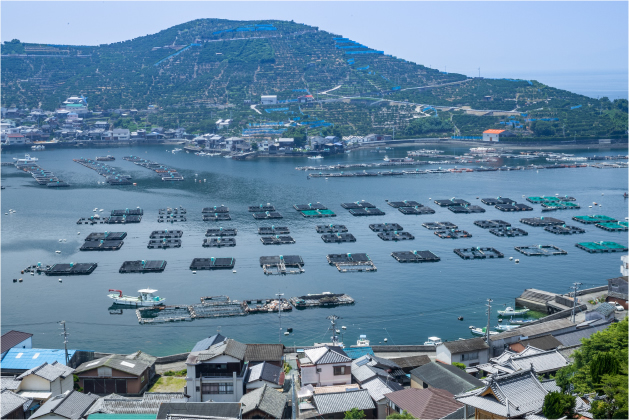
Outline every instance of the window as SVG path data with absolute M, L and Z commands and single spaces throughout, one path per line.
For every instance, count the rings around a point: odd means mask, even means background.
M 217 383 L 207 384 L 203 383 L 202 386 L 202 394 L 233 394 L 234 392 L 233 383 Z
M 111 377 L 112 375 L 112 369 L 108 367 L 99 367 L 98 370 L 98 376 L 101 377 Z
M 316 372 L 319 373 L 321 372 L 321 368 L 316 368 Z
M 471 353 L 466 353 L 461 355 L 461 359 L 462 361 L 471 360 L 477 360 L 479 356 L 479 354 L 478 352 L 475 352 Z
M 346 373 L 346 366 L 334 366 L 334 375 L 345 375 Z

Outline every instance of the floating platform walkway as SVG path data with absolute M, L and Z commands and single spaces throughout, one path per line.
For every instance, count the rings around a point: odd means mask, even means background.
M 265 204 L 261 204 L 257 206 L 249 206 L 248 209 L 249 212 L 273 212 L 277 209 L 274 206 L 269 203 Z
M 383 240 L 386 241 L 391 241 L 410 240 L 414 240 L 415 238 L 413 235 L 408 232 L 403 232 L 405 231 L 400 232 L 396 231 L 389 231 L 385 232 L 382 232 L 378 233 L 378 237 Z
M 434 214 L 435 212 L 436 211 L 431 208 L 426 206 L 418 205 L 420 206 L 406 207 L 399 207 L 398 210 L 399 211 L 403 214 L 408 215 L 415 215 Z
M 528 218 L 524 218 L 520 220 L 520 222 L 531 226 L 538 227 L 543 227 L 557 225 L 563 225 L 566 223 L 562 220 L 550 217 L 546 217 L 542 216 L 543 217 Z
M 512 237 L 527 236 L 528 232 L 524 231 L 523 229 L 515 228 L 509 226 L 500 227 L 491 229 L 490 228 L 489 232 L 494 235 L 500 237 Z
M 328 208 L 324 205 L 318 202 L 316 203 L 300 204 L 296 204 L 292 206 L 298 211 L 311 210 L 328 210 Z
M 326 209 L 317 209 L 313 210 L 303 210 L 299 212 L 303 215 L 302 216 L 309 218 L 316 217 L 336 217 L 336 215 L 333 211 Z
M 604 222 L 595 224 L 595 226 L 601 229 L 612 232 L 616 232 L 627 231 L 628 229 L 629 223 L 625 221 L 624 222 L 620 222 L 616 221 L 618 222 Z
M 354 216 L 380 216 L 385 215 L 385 212 L 377 208 L 358 208 L 354 209 L 350 209 L 348 212 Z
M 432 262 L 436 262 L 440 261 L 440 258 L 430 251 L 404 251 L 394 252 L 390 255 L 398 261 L 398 262 L 403 263 L 415 263 Z
M 177 238 L 181 238 L 183 234 L 183 230 L 171 230 L 165 229 L 167 230 L 159 230 L 153 231 L 150 235 L 150 239 L 157 239 L 172 238 L 176 239 Z
M 302 296 L 291 297 L 289 300 L 292 305 L 297 309 L 301 309 L 311 307 L 331 306 L 346 305 L 350 305 L 355 303 L 354 299 L 345 294 L 338 294 L 327 292 L 320 294 L 310 294 Z
M 235 262 L 235 258 L 218 258 L 213 257 L 209 258 L 194 258 L 190 266 L 190 270 L 202 270 L 225 269 L 233 269 Z
M 167 238 L 162 239 L 150 239 L 147 248 L 152 249 L 160 249 L 177 248 L 181 248 L 182 243 L 181 239 Z
M 143 217 L 139 215 L 113 215 L 108 217 L 103 218 L 103 222 L 107 224 L 121 224 L 136 223 L 140 223 Z
M 119 273 L 149 273 L 164 272 L 167 262 L 164 260 L 139 260 L 135 261 L 124 261 L 119 270 Z
M 224 213 L 229 213 L 229 208 L 223 205 L 220 206 L 206 207 L 202 209 L 202 214 Z
M 184 177 L 177 172 L 177 170 L 166 165 L 155 162 L 132 155 L 123 157 L 123 161 L 124 160 L 131 162 L 137 165 L 153 171 L 157 173 L 161 177 L 162 181 L 183 181 Z
M 188 305 L 171 305 L 169 306 L 163 306 L 149 307 L 136 309 L 136 315 L 140 324 L 147 324 L 171 322 L 192 321 L 193 319 Z
M 143 214 L 143 209 L 138 207 L 139 208 L 132 209 L 126 208 L 128 209 L 116 209 L 111 211 L 111 216 L 142 216 Z
M 474 205 L 453 205 L 449 206 L 446 206 L 449 210 L 456 214 L 462 214 L 481 213 L 485 213 L 486 211 L 483 207 Z
M 269 227 L 259 227 L 258 230 L 258 234 L 263 235 L 289 234 L 291 230 L 287 227 L 275 226 L 273 225 Z
M 254 219 L 259 220 L 280 219 L 284 218 L 283 217 L 279 212 L 271 211 L 266 211 L 262 213 L 252 213 Z
M 448 199 L 434 200 L 435 204 L 439 205 L 440 207 L 459 206 L 470 205 L 471 203 L 465 200 L 461 199 L 451 198 L 452 199 Z
M 236 239 L 232 237 L 213 237 L 209 239 L 204 239 L 202 246 L 205 247 L 219 247 L 217 248 L 226 247 L 232 247 L 236 246 Z
M 379 232 L 398 231 L 402 231 L 404 230 L 402 226 L 396 223 L 380 223 L 376 224 L 370 224 L 369 227 L 373 232 Z
M 456 229 L 459 227 L 458 226 L 452 223 L 448 222 L 427 222 L 422 224 L 422 226 L 430 230 L 437 230 L 452 229 Z
M 603 241 L 599 242 L 587 242 L 577 243 L 575 246 L 590 253 L 597 253 L 620 252 L 625 252 L 629 251 L 627 247 L 622 245 L 615 242 Z
M 205 234 L 206 237 L 230 237 L 237 236 L 237 229 L 233 228 L 228 228 L 218 227 L 220 228 L 207 229 L 206 233 Z
M 203 221 L 227 221 L 231 220 L 231 216 L 227 213 L 214 213 L 212 214 L 203 214 L 202 219 L 203 217 Z
M 341 272 L 352 272 L 373 271 L 377 271 L 377 268 L 366 253 L 360 253 L 354 254 L 349 253 L 345 254 L 327 254 L 327 260 L 329 264 L 334 266 Z
M 434 234 L 440 238 L 445 239 L 471 238 L 472 234 L 464 230 L 454 229 L 440 229 L 434 231 Z
M 567 251 L 553 245 L 532 245 L 530 246 L 521 246 L 515 247 L 515 250 L 525 255 L 530 256 L 541 256 L 564 255 L 568 255 Z
M 587 215 L 585 216 L 576 216 L 572 217 L 573 220 L 585 224 L 594 224 L 610 222 L 617 222 L 617 220 L 611 217 L 603 215 Z
M 349 233 L 329 233 L 321 235 L 322 240 L 326 243 L 337 243 L 352 242 L 356 242 L 356 239 L 353 234 Z
M 301 256 L 297 255 L 280 255 L 278 256 L 264 256 L 260 257 L 259 261 L 265 275 L 277 275 L 296 274 L 300 274 L 305 271 L 303 268 L 304 262 Z
M 511 224 L 507 222 L 500 220 L 479 220 L 474 222 L 475 225 L 484 229 L 497 229 L 502 228 L 511 227 Z
M 504 258 L 504 254 L 500 252 L 494 248 L 488 247 L 477 247 L 473 248 L 466 248 L 454 249 L 454 253 L 463 259 L 469 260 L 470 259 L 485 259 L 500 258 Z
M 68 187 L 71 185 L 66 182 L 61 180 L 51 171 L 45 170 L 40 167 L 34 162 L 18 162 L 13 165 L 18 169 L 30 174 L 39 185 L 44 185 L 51 188 L 58 187 Z
M 265 245 L 274 245 L 291 244 L 295 244 L 295 240 L 290 236 L 286 236 L 276 235 L 274 236 L 264 236 L 260 238 L 261 242 Z
M 566 235 L 579 234 L 585 233 L 584 229 L 575 226 L 559 225 L 554 225 L 552 226 L 545 226 L 544 230 L 554 234 L 562 235 Z

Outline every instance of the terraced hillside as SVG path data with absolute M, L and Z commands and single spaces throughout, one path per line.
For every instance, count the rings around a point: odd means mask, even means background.
M 477 135 L 484 129 L 509 125 L 514 132 L 522 135 L 565 136 L 613 135 L 626 133 L 627 102 L 600 101 L 549 87 L 535 81 L 482 79 L 444 73 L 376 51 L 353 40 L 306 25 L 283 21 L 237 21 L 201 19 L 172 27 L 158 33 L 123 42 L 92 47 L 25 44 L 15 41 L 2 44 L 2 106 L 35 107 L 53 111 L 68 96 L 79 94 L 87 96 L 90 109 L 103 111 L 121 108 L 145 109 L 152 104 L 161 110 L 150 121 L 165 127 L 184 126 L 190 131 L 212 132 L 216 118 L 233 118 L 232 132 L 239 135 L 242 130 L 265 121 L 297 125 L 310 121 L 310 127 L 346 135 L 396 131 L 396 136 Z M 249 105 L 260 103 L 260 95 L 277 95 L 280 104 L 252 109 Z M 137 126 L 138 121 L 121 119 L 116 126 Z M 298 97 L 312 94 L 312 101 L 300 104 Z M 510 115 L 496 111 L 517 111 Z

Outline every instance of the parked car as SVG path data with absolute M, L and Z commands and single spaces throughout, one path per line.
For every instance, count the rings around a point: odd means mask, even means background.
M 615 304 L 615 310 L 619 312 L 624 311 L 624 307 L 623 306 L 619 304 Z

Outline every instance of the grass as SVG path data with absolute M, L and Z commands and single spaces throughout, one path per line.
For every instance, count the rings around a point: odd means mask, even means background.
M 176 377 L 168 376 L 170 377 L 161 376 L 150 389 L 149 392 L 179 392 L 183 391 L 186 381 L 185 377 Z

